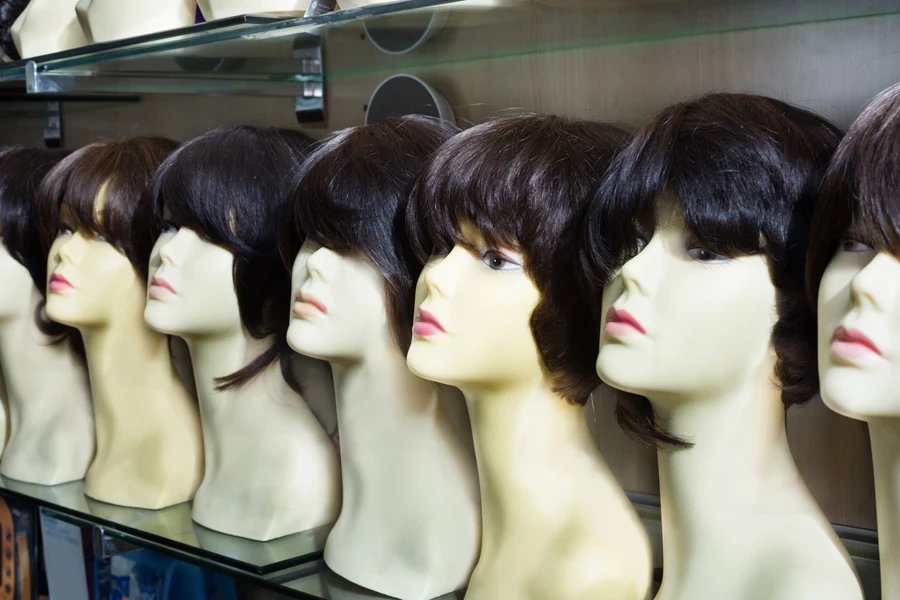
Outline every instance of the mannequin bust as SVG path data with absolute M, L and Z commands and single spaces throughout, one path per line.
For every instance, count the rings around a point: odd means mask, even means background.
M 499 119 L 472 128 L 448 141 L 431 160 L 412 195 L 407 220 L 413 250 L 423 267 L 416 289 L 416 317 L 407 365 L 422 378 L 459 387 L 466 399 L 473 429 L 482 501 L 483 539 L 481 554 L 466 595 L 467 600 L 573 600 L 590 599 L 643 600 L 648 594 L 651 578 L 651 549 L 640 519 L 595 446 L 585 420 L 583 406 L 599 381 L 592 367 L 598 341 L 584 326 L 590 307 L 578 299 L 568 269 L 575 246 L 574 219 L 614 152 L 628 138 L 625 132 L 610 125 L 531 115 Z
M 45 246 L 49 246 L 47 315 L 53 320 L 79 329 L 84 341 L 93 398 L 98 452 L 85 477 L 85 495 L 104 502 L 138 508 L 157 509 L 192 499 L 204 470 L 198 406 L 175 371 L 166 336 L 150 329 L 143 321 L 146 271 L 155 232 L 148 224 L 151 199 L 147 193 L 154 171 L 177 144 L 156 137 L 96 142 L 80 149 L 56 165 L 42 182 L 38 197 L 39 224 Z
M 207 21 L 248 14 L 252 15 L 278 13 L 289 13 L 301 16 L 306 10 L 310 0 L 198 0 L 198 4 L 202 13 Z
M 803 296 L 803 269 L 810 214 L 824 169 L 842 133 L 814 114 L 763 96 L 716 94 L 665 109 L 646 124 L 615 160 L 587 211 L 581 261 L 601 319 L 600 349 L 596 366 L 601 378 L 619 393 L 617 415 L 624 429 L 645 442 L 658 444 L 665 574 L 657 600 L 787 600 L 860 599 L 863 595 L 848 555 L 804 484 L 790 455 L 784 423 L 785 407 L 808 400 L 816 391 L 804 369 L 813 359 L 802 354 L 812 321 Z M 605 282 L 601 302 L 591 282 Z
M 188 142 L 169 157 L 156 174 L 153 187 L 155 218 L 163 230 L 152 252 L 145 319 L 155 330 L 184 338 L 189 347 L 200 404 L 205 452 L 205 475 L 193 503 L 193 520 L 207 528 L 242 537 L 264 541 L 335 522 L 340 508 L 340 466 L 333 444 L 299 393 L 289 386 L 278 361 L 287 369 L 291 350 L 275 333 L 286 330 L 290 304 L 290 277 L 279 258 L 275 238 L 285 196 L 285 174 L 302 159 L 312 141 L 297 131 L 238 127 L 215 131 Z M 317 373 L 313 359 L 307 359 L 309 377 Z M 328 370 L 319 368 L 319 376 L 330 377 Z
M 125 3 L 120 0 L 79 0 L 75 8 L 78 20 L 88 43 L 107 42 L 194 25 L 197 7 L 197 0 L 129 0 Z
M 425 160 L 452 132 L 440 124 L 422 117 L 407 117 L 339 131 L 323 142 L 301 167 L 279 243 L 282 258 L 293 262 L 292 281 L 293 306 L 286 340 L 295 351 L 331 363 L 338 411 L 343 481 L 343 502 L 340 516 L 327 541 L 324 558 L 330 569 L 353 583 L 400 600 L 428 600 L 465 586 L 476 560 L 481 539 L 475 464 L 442 406 L 439 388 L 410 374 L 404 359 L 411 324 L 413 281 L 403 250 L 402 219 L 408 193 Z M 396 327 L 395 316 L 408 324 Z
M 93 416 L 87 371 L 83 356 L 76 353 L 72 344 L 54 343 L 54 337 L 42 330 L 36 316 L 44 298 L 47 257 L 42 253 L 32 213 L 36 190 L 42 179 L 64 155 L 35 149 L 17 148 L 0 155 L 0 270 L 0 368 L 5 375 L 5 394 L 9 408 L 10 438 L 0 463 L 0 474 L 6 477 L 40 485 L 55 485 L 83 478 L 94 456 L 95 444 Z
M 808 261 L 810 297 L 818 306 L 818 364 L 823 402 L 841 415 L 868 422 L 874 465 L 882 591 L 882 600 L 900 600 L 900 384 L 900 356 L 895 341 L 900 328 L 900 189 L 896 176 L 900 167 L 900 86 L 895 86 L 880 94 L 860 115 L 837 150 L 825 178 L 821 198 L 814 214 Z
M 83 46 L 89 43 L 78 22 L 75 9 L 78 0 L 31 0 L 28 5 L 10 29 L 11 36 L 21 58 L 25 59 L 59 52 Z

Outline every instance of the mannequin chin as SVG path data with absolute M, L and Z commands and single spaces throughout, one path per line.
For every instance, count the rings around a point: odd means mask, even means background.
M 384 278 L 373 263 L 362 256 L 336 252 L 307 240 L 297 255 L 292 268 L 292 291 L 294 300 L 287 336 L 288 343 L 296 352 L 312 357 L 335 362 L 358 360 L 365 355 L 368 345 L 388 334 Z
M 78 0 L 32 0 L 10 29 L 11 36 L 22 59 L 59 52 L 83 46 L 89 43 L 78 22 L 75 11 Z
M 597 369 L 602 379 L 618 389 L 650 397 L 658 408 L 690 398 L 694 401 L 733 390 L 736 382 L 747 382 L 769 353 L 772 329 L 777 319 L 775 293 L 765 256 L 749 256 L 732 259 L 701 262 L 689 256 L 690 234 L 678 209 L 667 199 L 657 203 L 658 228 L 641 252 L 625 264 L 617 275 L 604 289 L 600 351 L 597 360 Z M 607 322 L 611 309 L 625 312 L 637 321 L 638 327 Z
M 207 21 L 247 14 L 282 13 L 303 13 L 309 4 L 309 0 L 198 0 L 200 9 Z
M 840 247 L 824 272 L 819 289 L 818 302 L 818 357 L 822 399 L 829 408 L 843 415 L 860 420 L 893 419 L 900 417 L 900 348 L 897 339 L 900 328 L 900 259 L 886 252 L 878 252 L 851 240 L 846 249 Z M 857 335 L 846 341 L 841 340 L 838 327 Z M 857 334 L 867 337 L 873 347 Z
M 110 42 L 122 39 L 190 26 L 194 24 L 197 5 L 196 0 L 129 0 L 125 2 L 118 0 L 79 0 L 75 8 L 81 27 L 90 43 Z
M 110 305 L 120 302 L 123 297 L 143 292 L 140 279 L 126 256 L 111 244 L 80 232 L 65 230 L 56 239 L 51 247 L 48 265 L 48 281 L 47 314 L 53 321 L 80 328 L 101 327 L 108 324 Z
M 144 314 L 145 321 L 154 329 L 171 335 L 184 336 L 218 335 L 240 330 L 240 313 L 233 281 L 234 255 L 223 247 L 204 241 L 191 229 L 165 231 L 159 238 L 151 255 L 147 305 Z
M 425 267 L 417 282 L 416 295 L 419 319 L 424 314 L 440 323 L 439 328 L 423 326 L 421 319 L 413 328 L 414 336 L 407 358 L 410 369 L 423 378 L 463 388 L 481 383 L 533 385 L 544 373 L 527 372 L 522 366 L 540 364 L 539 353 L 528 321 L 540 299 L 540 293 L 522 267 L 523 259 L 520 254 L 505 249 L 501 254 L 509 259 L 502 270 L 494 270 L 488 264 L 490 257 L 485 258 L 484 251 L 473 252 L 457 245 L 448 255 L 433 258 Z M 471 247 L 482 248 L 485 244 L 471 226 L 465 226 L 461 235 Z

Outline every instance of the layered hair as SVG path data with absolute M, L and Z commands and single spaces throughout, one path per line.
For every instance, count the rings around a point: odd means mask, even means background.
M 152 199 L 149 192 L 155 171 L 167 156 L 177 147 L 177 143 L 168 139 L 153 137 L 136 137 L 122 140 L 105 140 L 92 143 L 72 153 L 55 165 L 44 178 L 39 188 L 35 208 L 35 219 L 43 256 L 47 256 L 60 228 L 61 213 L 64 206 L 68 209 L 73 226 L 94 236 L 101 237 L 124 254 L 146 282 L 150 252 L 160 231 L 152 222 Z M 48 335 L 67 337 L 77 330 L 42 319 L 41 328 Z
M 848 237 L 881 251 L 900 257 L 900 83 L 882 92 L 869 104 L 852 125 L 836 151 L 825 177 L 819 202 L 814 213 L 808 257 L 807 286 L 810 305 L 816 308 L 819 286 L 824 272 L 843 238 Z
M 13 258 L 27 269 L 35 285 L 42 295 L 46 295 L 47 257 L 40 243 L 37 225 L 33 214 L 39 185 L 48 172 L 67 154 L 63 152 L 21 147 L 7 147 L 0 150 L 0 235 L 7 250 Z
M 775 369 L 785 407 L 805 402 L 819 390 L 815 370 L 815 349 L 808 341 L 815 331 L 815 320 L 805 301 L 804 266 L 812 213 L 825 169 L 843 134 L 836 126 L 808 111 L 768 97 L 744 94 L 712 94 L 665 108 L 651 119 L 616 158 L 590 204 L 584 221 L 578 270 L 587 299 L 593 307 L 600 307 L 603 287 L 620 267 L 638 252 L 638 240 L 655 231 L 655 206 L 666 193 L 676 200 L 688 231 L 708 250 L 728 257 L 766 255 L 772 282 L 777 292 L 778 320 L 772 331 L 772 344 L 778 358 Z M 656 420 L 650 402 L 643 396 L 618 391 L 617 419 L 626 432 L 646 444 L 688 446 L 686 442 L 666 432 Z
M 159 233 L 167 220 L 176 226 L 194 230 L 201 238 L 226 249 L 234 255 L 233 278 L 242 324 L 251 336 L 260 339 L 275 335 L 272 345 L 252 362 L 233 374 L 217 379 L 219 389 L 229 389 L 245 383 L 279 359 L 287 381 L 293 383 L 289 373 L 290 350 L 284 337 L 290 313 L 290 276 L 281 264 L 276 243 L 276 235 L 287 199 L 291 174 L 306 156 L 313 140 L 296 130 L 240 126 L 215 130 L 184 144 L 166 160 L 158 170 L 152 186 L 152 230 Z
M 419 270 L 433 253 L 447 253 L 454 245 L 469 246 L 460 233 L 464 223 L 473 225 L 488 246 L 511 249 L 524 254 L 524 270 L 535 283 L 541 297 L 530 318 L 530 328 L 544 364 L 552 376 L 554 390 L 572 403 L 584 404 L 599 382 L 595 369 L 599 335 L 583 324 L 590 319 L 590 308 L 578 297 L 572 266 L 577 249 L 578 219 L 585 203 L 605 172 L 616 151 L 628 141 L 629 133 L 613 125 L 541 115 L 521 115 L 493 120 L 464 131 L 442 147 L 431 161 L 412 194 L 406 221 Z
M 336 132 L 321 143 L 297 172 L 290 204 L 279 239 L 279 249 L 285 265 L 290 268 L 305 240 L 310 240 L 334 251 L 359 253 L 371 261 L 384 277 L 389 321 L 395 341 L 404 354 L 410 344 L 414 308 L 415 264 L 406 239 L 404 219 L 410 192 L 426 161 L 457 131 L 441 121 L 417 115 L 389 118 L 370 125 L 349 128 Z

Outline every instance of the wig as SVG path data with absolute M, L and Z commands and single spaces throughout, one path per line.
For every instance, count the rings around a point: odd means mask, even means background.
M 153 208 L 150 188 L 155 171 L 170 153 L 178 147 L 176 142 L 161 138 L 137 137 L 128 139 L 98 141 L 77 150 L 56 165 L 45 178 L 39 189 L 37 208 L 37 219 L 43 250 L 47 254 L 59 230 L 61 209 L 67 207 L 74 222 L 68 224 L 104 239 L 123 253 L 146 281 L 150 252 L 161 230 L 152 218 Z M 97 203 L 102 193 L 102 203 Z
M 288 374 L 288 359 L 292 354 L 283 335 L 287 328 L 290 311 L 290 276 L 281 264 L 276 243 L 276 233 L 283 215 L 292 171 L 304 159 L 313 140 L 298 131 L 242 126 L 216 130 L 186 143 L 169 157 L 158 170 L 152 186 L 153 206 L 152 230 L 158 232 L 164 228 L 164 216 L 176 226 L 193 230 L 202 238 L 226 249 L 234 255 L 233 278 L 242 324 L 254 338 L 260 339 L 276 334 L 276 340 L 269 349 L 248 365 L 235 373 L 218 380 L 220 389 L 234 388 L 249 380 L 281 357 L 282 373 Z
M 626 131 L 611 125 L 539 115 L 524 115 L 494 120 L 469 129 L 444 145 L 431 161 L 412 194 L 406 222 L 419 270 L 433 253 L 447 253 L 455 244 L 466 245 L 460 234 L 463 222 L 471 223 L 490 246 L 508 248 L 524 254 L 524 267 L 542 296 L 530 319 L 530 326 L 545 366 L 554 377 L 554 390 L 569 401 L 583 405 L 599 383 L 595 368 L 599 336 L 583 323 L 591 317 L 590 307 L 578 296 L 572 266 L 577 249 L 578 216 L 617 151 L 630 138 Z
M 624 263 L 636 254 L 638 241 L 655 231 L 655 204 L 664 193 L 671 192 L 678 203 L 689 231 L 706 249 L 725 256 L 766 255 L 772 282 L 778 294 L 778 319 L 771 336 L 777 359 L 775 373 L 780 383 L 784 407 L 808 401 L 819 389 L 815 371 L 815 349 L 807 342 L 816 325 L 804 297 L 804 265 L 812 212 L 826 167 L 843 134 L 835 125 L 812 113 L 771 98 L 741 94 L 713 94 L 665 108 L 640 129 L 633 141 L 618 155 L 591 202 L 584 222 L 579 265 L 583 291 L 594 309 L 600 306 L 603 286 Z M 625 431 L 644 443 L 689 445 L 660 428 L 647 398 L 619 391 L 616 417 Z
M 348 128 L 331 135 L 313 152 L 297 173 L 290 206 L 279 239 L 279 248 L 283 262 L 289 269 L 306 239 L 336 251 L 359 253 L 368 258 L 385 278 L 388 316 L 394 338 L 404 353 L 409 348 L 414 308 L 415 268 L 405 235 L 404 220 L 410 190 L 429 158 L 456 131 L 440 121 L 421 116 L 412 115 L 386 119 L 370 125 Z
M 39 185 L 52 167 L 66 156 L 64 152 L 18 147 L 0 149 L 0 236 L 10 255 L 28 270 L 34 283 L 42 295 L 46 295 L 46 281 L 47 255 L 42 250 L 33 211 Z
M 864 243 L 877 251 L 886 252 L 900 258 L 900 83 L 880 93 L 855 121 L 837 150 L 826 174 L 819 202 L 814 213 L 808 257 L 808 295 L 811 306 L 815 307 L 821 279 L 842 238 L 848 237 Z
M 28 5 L 29 0 L 0 0 L 0 59 L 4 54 L 13 60 L 18 60 L 21 58 L 13 42 L 10 31 L 12 26 Z

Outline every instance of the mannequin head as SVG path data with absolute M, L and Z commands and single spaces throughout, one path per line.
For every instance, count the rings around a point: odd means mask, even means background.
M 27 312 L 32 317 L 32 290 L 37 289 L 43 297 L 45 290 L 46 270 L 46 257 L 41 249 L 35 222 L 32 213 L 38 186 L 45 175 L 63 157 L 65 153 L 18 147 L 0 148 L 0 280 L 3 284 L 0 294 L 0 320 L 22 316 Z
M 576 246 L 576 219 L 589 192 L 595 187 L 617 148 L 627 141 L 627 133 L 610 125 L 537 115 L 502 118 L 469 129 L 446 143 L 430 162 L 412 194 L 407 219 L 412 248 L 423 269 L 416 290 L 417 321 L 408 357 L 409 369 L 425 379 L 469 389 L 550 382 L 555 391 L 573 403 L 584 403 L 599 383 L 593 365 L 598 341 L 587 325 L 591 313 L 575 292 L 571 267 Z
M 105 327 L 123 306 L 129 306 L 135 295 L 143 293 L 150 250 L 158 231 L 152 222 L 152 201 L 149 192 L 152 175 L 168 154 L 178 146 L 175 142 L 159 138 L 133 138 L 96 142 L 78 150 L 56 165 L 44 179 L 38 194 L 38 222 L 44 247 L 48 249 L 48 285 L 47 314 L 53 320 L 82 330 Z
M 618 155 L 591 202 L 584 222 L 580 264 L 588 299 L 598 310 L 601 326 L 597 370 L 603 380 L 621 392 L 618 396 L 617 417 L 625 430 L 646 443 L 685 443 L 665 431 L 656 420 L 649 398 L 658 409 L 670 409 L 687 402 L 715 402 L 732 396 L 736 390 L 778 383 L 784 407 L 807 401 L 816 391 L 816 380 L 809 376 L 809 366 L 814 359 L 806 341 L 814 323 L 804 301 L 803 272 L 809 223 L 822 174 L 842 134 L 837 128 L 813 114 L 770 98 L 739 94 L 714 94 L 664 109 L 640 129 L 634 140 Z
M 809 296 L 818 313 L 818 365 L 822 399 L 832 410 L 849 417 L 864 420 L 900 417 L 900 344 L 896 339 L 900 333 L 900 86 L 894 86 L 880 94 L 859 116 L 840 145 L 826 174 L 820 201 L 814 214 L 808 261 Z
M 297 353 L 338 363 L 361 362 L 371 350 L 383 352 L 385 337 L 392 338 L 403 352 L 408 347 L 412 322 L 414 277 L 402 222 L 409 193 L 426 160 L 455 132 L 440 122 L 417 116 L 408 116 L 338 131 L 318 146 L 298 172 L 287 215 L 278 243 L 283 259 L 292 269 L 292 292 L 294 301 L 286 340 Z
M 145 319 L 153 329 L 188 339 L 223 336 L 244 330 L 258 340 L 286 330 L 289 310 L 290 279 L 279 258 L 275 238 L 286 200 L 288 174 L 302 161 L 312 140 L 299 132 L 283 129 L 264 129 L 246 126 L 216 130 L 184 144 L 161 165 L 153 184 L 154 220 L 161 233 L 151 254 L 149 288 Z M 265 354 L 241 372 L 238 383 L 247 380 L 280 357 L 291 353 L 283 342 L 275 340 Z

